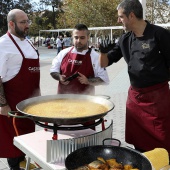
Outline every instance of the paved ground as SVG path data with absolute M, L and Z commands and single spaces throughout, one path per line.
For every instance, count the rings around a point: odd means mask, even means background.
M 110 84 L 106 86 L 97 86 L 96 89 L 96 95 L 107 95 L 111 97 L 111 101 L 115 104 L 115 109 L 114 107 L 113 111 L 109 112 L 105 119 L 109 120 L 112 119 L 113 121 L 113 138 L 117 138 L 118 139 L 124 143 L 125 118 L 125 104 L 127 95 L 127 91 L 129 86 L 129 81 L 128 76 L 126 70 L 126 65 L 123 59 L 117 63 L 107 68 L 110 80 Z M 40 83 L 42 95 L 47 95 L 56 94 L 57 92 L 57 82 L 53 79 L 52 79 L 50 75 L 49 70 L 51 66 L 52 59 L 56 56 L 56 49 L 48 49 L 45 47 L 38 47 L 40 53 L 41 73 L 41 85 Z M 2 158 L 1 160 L 0 158 L 0 170 L 8 170 L 8 165 L 7 167 L 6 159 Z M 37 126 L 37 130 L 41 129 Z

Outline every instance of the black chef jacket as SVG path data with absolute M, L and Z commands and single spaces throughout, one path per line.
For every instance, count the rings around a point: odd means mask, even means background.
M 126 33 L 121 36 L 118 43 L 116 45 L 108 54 L 109 64 L 110 65 L 115 62 L 119 61 L 123 56 L 128 65 L 128 73 L 130 78 L 130 82 L 133 87 L 142 88 L 150 86 L 166 81 L 168 81 L 169 77 L 170 59 L 170 31 L 167 30 L 161 27 L 154 25 L 153 25 L 146 21 L 148 23 L 147 24 L 142 37 L 135 37 L 135 35 L 131 32 Z

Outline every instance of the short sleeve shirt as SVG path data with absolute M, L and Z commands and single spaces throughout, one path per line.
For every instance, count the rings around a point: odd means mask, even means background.
M 12 41 L 7 34 L 6 34 L 1 37 L 0 38 L 0 76 L 2 77 L 2 81 L 5 82 L 12 79 L 15 75 L 16 76 L 20 69 L 22 64 L 23 58 L 19 51 L 15 45 Z M 37 53 L 26 39 L 22 40 L 22 41 L 17 37 L 11 34 L 18 45 L 22 51 L 25 57 L 26 58 L 37 59 L 38 57 Z
M 109 82 L 109 78 L 107 72 L 105 68 L 101 68 L 99 62 L 99 53 L 98 53 L 92 49 L 90 54 L 92 65 L 94 72 L 95 77 L 100 77 L 107 85 Z M 53 59 L 52 64 L 50 71 L 51 72 L 56 72 L 60 73 L 60 69 L 61 63 L 63 59 L 70 50 L 72 49 L 71 53 L 78 53 L 82 55 L 85 55 L 88 50 L 85 50 L 80 53 L 81 52 L 76 52 L 78 51 L 74 48 L 70 47 L 68 48 L 67 48 L 61 51 L 60 52 L 57 56 Z

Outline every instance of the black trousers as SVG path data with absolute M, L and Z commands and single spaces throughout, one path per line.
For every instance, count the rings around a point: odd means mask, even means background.
M 24 161 L 25 157 L 26 156 L 20 156 L 22 157 L 11 158 L 7 158 L 7 161 L 9 165 L 10 169 L 11 170 L 20 170 L 20 162 Z

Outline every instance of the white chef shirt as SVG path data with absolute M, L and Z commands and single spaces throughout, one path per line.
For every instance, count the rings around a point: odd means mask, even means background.
M 63 41 L 61 39 L 57 38 L 56 43 L 57 47 L 62 47 L 62 45 Z
M 90 56 L 91 58 L 93 68 L 95 77 L 100 77 L 107 85 L 109 82 L 109 78 L 107 72 L 105 68 L 101 68 L 99 62 L 99 53 L 98 53 L 93 49 L 92 48 Z M 60 73 L 60 69 L 61 63 L 66 54 L 70 51 L 72 47 L 68 47 L 70 48 L 62 49 L 64 50 L 60 51 L 58 55 L 53 59 L 51 69 L 50 67 L 50 72 L 56 72 Z M 79 52 L 75 49 L 77 48 L 73 48 L 71 52 L 71 53 L 75 53 L 83 55 L 85 55 L 88 50 L 84 50 L 81 52 Z
M 14 77 L 16 76 L 19 71 L 20 70 L 23 58 L 21 54 L 18 49 L 10 38 L 7 34 L 6 34 L 1 37 L 0 38 L 0 75 L 2 79 L 2 82 L 5 82 L 10 80 Z M 26 58 L 37 59 L 38 57 L 37 53 L 33 47 L 31 46 L 27 40 L 28 39 L 21 40 L 17 37 L 11 34 L 14 39 L 20 48 Z

